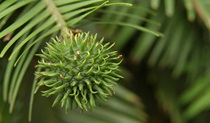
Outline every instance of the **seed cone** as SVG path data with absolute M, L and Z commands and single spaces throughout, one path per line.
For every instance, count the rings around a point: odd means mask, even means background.
M 42 50 L 42 54 L 36 54 L 42 58 L 38 61 L 37 70 L 35 74 L 38 81 L 36 91 L 38 90 L 40 86 L 46 86 L 46 90 L 42 91 L 42 95 L 48 97 L 54 95 L 55 99 L 53 103 L 53 106 L 61 102 L 61 107 L 65 107 L 66 112 L 70 109 L 78 107 L 83 110 L 91 110 L 98 104 L 99 100 L 107 101 L 110 95 L 114 93 L 113 87 L 120 78 L 124 78 L 118 74 L 119 70 L 118 66 L 122 62 L 121 55 L 118 56 L 116 51 L 110 51 L 110 49 L 114 44 L 107 43 L 103 45 L 103 38 L 98 42 L 96 39 L 98 35 L 91 35 L 88 33 L 79 33 L 75 34 L 71 32 L 67 32 L 67 33 L 63 35 L 62 39 L 53 39 L 53 41 L 48 43 L 44 50 Z

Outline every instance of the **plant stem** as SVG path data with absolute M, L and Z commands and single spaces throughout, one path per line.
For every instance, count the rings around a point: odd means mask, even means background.
M 58 25 L 61 30 L 62 31 L 66 31 L 68 28 L 66 22 L 63 18 L 58 9 L 52 0 L 43 0 L 45 4 L 50 10 L 51 13 L 54 18 L 55 22 L 56 21 Z

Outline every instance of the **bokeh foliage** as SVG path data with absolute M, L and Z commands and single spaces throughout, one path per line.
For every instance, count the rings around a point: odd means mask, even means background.
M 116 43 L 114 48 L 123 54 L 122 74 L 125 79 L 121 81 L 116 89 L 116 94 L 112 97 L 108 103 L 104 103 L 94 111 L 90 112 L 82 112 L 74 111 L 66 115 L 59 107 L 51 108 L 50 100 L 40 97 L 40 93 L 36 94 L 34 98 L 34 108 L 32 118 L 32 122 L 41 122 L 45 123 L 58 122 L 70 122 L 75 123 L 79 122 L 104 123 L 147 123 L 162 123 L 166 122 L 177 123 L 208 123 L 209 110 L 210 106 L 210 74 L 209 63 L 210 25 L 209 21 L 210 17 L 210 4 L 209 0 L 142 0 L 115 0 L 111 1 L 97 0 L 80 1 L 74 0 L 68 2 L 64 0 L 58 0 L 54 1 L 46 0 L 41 1 L 16 1 L 2 2 L 0 6 L 0 47 L 1 51 L 0 68 L 0 86 L 2 98 L 0 100 L 0 122 L 6 123 L 13 122 L 27 122 L 28 112 L 28 108 L 22 108 L 29 105 L 29 98 L 34 96 L 30 95 L 33 82 L 34 65 L 36 65 L 38 58 L 33 56 L 44 46 L 46 41 L 50 41 L 50 38 L 60 34 L 61 30 L 66 27 L 77 28 L 95 33 L 109 41 Z M 122 4 L 111 5 L 112 2 L 124 2 L 133 3 L 132 7 Z M 46 6 L 53 3 L 57 10 L 51 10 Z M 59 13 L 51 14 L 55 11 Z M 9 114 L 9 110 L 14 112 Z

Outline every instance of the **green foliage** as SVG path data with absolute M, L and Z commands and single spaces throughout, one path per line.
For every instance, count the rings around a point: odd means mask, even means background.
M 9 56 L 9 60 L 5 72 L 2 85 L 3 89 L 3 97 L 4 101 L 8 101 L 9 105 L 9 111 L 14 113 L 13 111 L 16 106 L 16 102 L 20 88 L 22 83 L 25 79 L 26 72 L 30 66 L 35 54 L 45 41 L 49 41 L 49 37 L 56 35 L 58 35 L 69 27 L 72 28 L 79 22 L 92 13 L 98 9 L 105 6 L 110 7 L 108 6 L 117 5 L 129 6 L 132 4 L 122 3 L 110 3 L 109 1 L 101 0 L 79 1 L 58 1 L 45 0 L 41 1 L 13 1 L 5 2 L 1 3 L 1 11 L 0 16 L 1 20 L 0 27 L 1 31 L 0 35 L 1 41 L 9 41 L 5 46 L 1 48 L 1 52 L 0 57 L 4 57 L 3 59 L 8 58 L 4 56 Z M 34 92 L 37 81 L 36 78 L 32 84 L 30 104 L 29 120 L 31 120 L 33 100 L 34 100 Z
M 0 94 L 4 96 L 0 100 L 0 122 L 25 122 L 26 117 L 25 113 L 19 113 L 24 110 L 20 105 L 29 106 L 29 121 L 33 115 L 33 122 L 67 122 L 116 123 L 146 123 L 170 122 L 166 119 L 170 119 L 171 123 L 207 123 L 209 118 L 209 98 L 210 94 L 209 87 L 210 74 L 209 63 L 209 43 L 210 39 L 209 34 L 209 23 L 210 13 L 208 0 L 183 0 L 185 1 L 167 0 L 162 1 L 158 0 L 145 1 L 135 0 L 123 0 L 123 4 L 121 0 L 106 1 L 108 0 L 86 0 L 82 1 L 74 0 L 69 1 L 63 0 L 54 0 L 30 1 L 5 1 L 0 4 L 0 68 Z M 40 96 L 39 91 L 34 95 L 38 80 L 34 78 L 34 68 L 38 60 L 35 54 L 41 54 L 40 49 L 45 46 L 48 41 L 56 36 L 60 37 L 67 28 L 75 29 L 79 28 L 88 32 L 97 33 L 99 37 L 105 37 L 104 44 L 107 40 L 116 44 L 112 47 L 121 53 L 124 59 L 121 67 L 122 71 L 120 73 L 125 79 L 118 82 L 119 87 L 113 89 L 117 93 L 110 97 L 110 100 L 106 103 L 99 100 L 99 105 L 91 112 L 81 112 L 77 110 L 70 111 L 67 115 L 58 107 L 51 108 L 52 98 L 45 98 Z M 35 107 L 32 114 L 33 101 Z M 24 114 L 24 118 L 19 116 Z M 40 67 L 37 71 L 41 71 Z M 140 96 L 142 100 L 138 100 Z

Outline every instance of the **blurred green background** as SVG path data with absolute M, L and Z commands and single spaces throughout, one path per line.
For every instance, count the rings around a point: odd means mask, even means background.
M 70 28 L 77 29 L 93 33 L 98 33 L 99 37 L 104 37 L 105 41 L 116 42 L 114 50 L 118 50 L 123 56 L 124 61 L 121 66 L 121 73 L 124 77 L 116 88 L 116 94 L 112 96 L 108 103 L 101 103 L 101 105 L 91 112 L 83 112 L 75 110 L 71 111 L 67 114 L 59 106 L 51 108 L 52 100 L 48 98 L 42 97 L 40 92 L 35 95 L 34 99 L 32 119 L 32 123 L 209 123 L 210 109 L 210 0 L 112 0 L 108 1 L 102 0 L 90 0 L 79 1 L 75 0 L 69 1 L 65 0 L 19 1 L 0 1 L 0 50 L 1 54 L 0 65 L 0 123 L 24 123 L 28 122 L 29 108 L 35 68 L 38 59 L 34 54 L 38 52 L 45 46 L 45 42 L 50 41 L 52 37 L 59 34 L 60 30 L 57 25 L 59 24 L 50 11 L 49 6 L 54 6 L 61 17 Z M 134 6 L 122 5 L 124 4 L 109 5 L 114 2 L 121 2 L 130 3 Z M 19 58 L 19 62 L 13 67 L 17 59 Z M 3 56 L 4 49 L 6 51 Z

